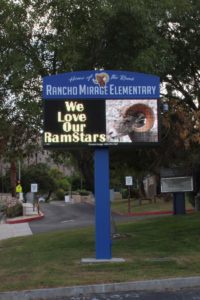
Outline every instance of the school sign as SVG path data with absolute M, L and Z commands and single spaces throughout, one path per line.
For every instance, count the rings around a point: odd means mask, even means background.
M 160 84 L 159 77 L 140 73 L 117 71 L 82 71 L 80 72 L 73 72 L 44 77 L 43 82 L 44 118 L 44 147 L 49 148 L 59 147 L 102 146 L 130 146 L 136 143 L 157 143 L 159 138 L 158 113 L 158 104 L 157 100 L 160 94 Z
M 89 71 L 73 72 L 44 77 L 43 82 L 44 116 L 44 126 L 43 143 L 45 148 L 50 149 L 58 147 L 65 149 L 69 147 L 94 147 L 95 188 L 95 206 L 96 240 L 96 260 L 112 259 L 111 246 L 110 213 L 109 172 L 109 147 L 124 146 L 133 146 L 137 144 L 153 144 L 158 143 L 159 139 L 159 109 L 158 100 L 160 96 L 160 82 L 159 77 L 147 74 L 123 71 Z

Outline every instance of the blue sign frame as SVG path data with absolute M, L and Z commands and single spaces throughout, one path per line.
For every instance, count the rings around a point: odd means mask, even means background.
M 160 81 L 159 77 L 142 73 L 123 71 L 107 71 L 104 70 L 100 71 L 88 71 L 72 72 L 43 77 L 43 99 L 92 99 L 156 99 L 160 97 Z

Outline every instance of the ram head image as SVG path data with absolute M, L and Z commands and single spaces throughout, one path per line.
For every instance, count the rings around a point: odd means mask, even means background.
M 152 128 L 154 124 L 155 117 L 152 108 L 145 104 L 140 103 L 129 106 L 125 106 L 118 109 L 119 115 L 116 121 L 114 121 L 112 125 L 109 129 L 107 133 L 109 141 L 110 140 L 114 140 L 119 139 L 124 136 L 128 135 L 130 139 L 130 141 L 134 141 L 134 133 L 140 134 L 139 133 L 143 134 L 149 132 Z

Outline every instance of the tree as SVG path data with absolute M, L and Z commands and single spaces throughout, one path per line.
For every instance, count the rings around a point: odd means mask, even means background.
M 156 74 L 160 77 L 165 87 L 163 95 L 165 101 L 170 101 L 171 108 L 168 115 L 163 116 L 163 130 L 161 148 L 166 151 L 151 149 L 134 149 L 134 156 L 144 160 L 141 167 L 147 166 L 148 170 L 158 168 L 163 161 L 169 165 L 172 159 L 176 158 L 178 163 L 181 157 L 188 157 L 189 149 L 197 153 L 199 141 L 197 128 L 199 117 L 199 66 L 200 60 L 199 31 L 199 2 L 194 0 L 189 1 L 181 0 L 177 2 L 166 0 L 160 2 L 135 0 L 120 1 L 108 0 L 88 0 L 84 1 L 46 0 L 7 1 L 1 0 L 0 7 L 2 13 L 0 23 L 0 41 L 1 47 L 0 58 L 1 86 L 0 97 L 4 103 L 14 96 L 15 104 L 20 100 L 24 103 L 25 107 L 29 107 L 30 99 L 37 99 L 37 104 L 40 109 L 41 89 L 41 77 L 62 72 L 96 68 L 133 70 Z M 85 168 L 81 163 L 79 150 L 72 153 L 81 167 L 87 174 L 88 181 L 93 177 L 88 167 L 92 160 L 92 151 L 82 153 L 82 163 L 87 162 Z M 178 146 L 174 142 L 175 138 L 183 141 L 184 147 L 181 156 Z M 178 117 L 175 123 L 173 115 L 179 115 L 184 111 L 184 120 Z M 185 125 L 188 121 L 195 126 L 186 131 Z M 119 160 L 126 159 L 121 151 L 118 155 Z M 175 137 L 173 129 L 179 130 Z M 3 142 L 7 143 L 6 134 Z M 153 166 L 151 158 L 155 158 Z M 137 168 L 136 160 L 133 167 Z M 186 138 L 192 134 L 192 138 Z M 196 120 L 195 125 L 192 118 Z M 185 127 L 183 131 L 182 122 Z M 15 110 L 15 114 L 20 112 Z M 35 125 L 31 128 L 36 129 Z M 174 147 L 170 146 L 174 143 Z
M 0 35 L 1 50 L 0 59 L 0 71 L 2 75 L 0 78 L 1 88 L 0 92 L 1 104 L 0 108 L 1 120 L 2 125 L 0 131 L 1 140 L 3 141 L 1 154 L 5 159 L 11 163 L 11 183 L 13 196 L 15 195 L 16 173 L 16 161 L 20 160 L 28 154 L 38 145 L 39 135 L 39 131 L 41 127 L 41 104 L 39 101 L 38 95 L 41 90 L 38 86 L 38 75 L 35 69 L 31 63 L 32 57 L 29 57 L 31 50 L 27 55 L 27 47 L 29 39 L 28 34 L 30 27 L 24 18 L 27 13 L 23 5 L 16 4 L 10 1 L 2 1 L 0 5 L 2 16 L 0 23 L 1 34 Z
M 46 201 L 47 200 L 48 200 L 52 193 L 54 191 L 58 188 L 56 180 L 52 173 L 50 169 L 46 164 L 41 163 L 39 164 L 30 166 L 27 168 L 23 170 L 23 178 L 22 182 L 23 190 L 24 192 L 28 192 L 30 191 L 30 187 L 32 183 L 37 183 L 39 188 L 39 193 L 47 193 Z
M 11 168 L 11 174 L 10 172 L 11 180 L 12 194 L 15 195 L 16 175 L 16 162 L 31 154 L 36 147 L 37 147 L 40 135 L 39 133 L 40 125 L 40 119 L 41 109 L 37 102 L 32 101 L 34 100 L 27 101 L 21 100 L 15 101 L 9 101 L 0 107 L 1 112 L 2 120 L 1 118 L 2 125 L 1 129 L 2 147 L 2 151 L 1 155 L 4 155 L 4 160 L 10 162 Z
M 102 52 L 102 57 L 106 60 L 101 64 L 110 67 L 109 63 L 114 64 L 120 69 L 120 64 L 125 69 L 131 69 L 159 75 L 163 84 L 162 94 L 163 100 L 169 103 L 170 108 L 169 112 L 162 115 L 162 130 L 160 147 L 156 149 L 136 149 L 129 154 L 133 161 L 127 159 L 127 156 L 123 151 L 119 152 L 116 161 L 122 161 L 126 156 L 126 161 L 135 168 L 137 169 L 137 162 L 140 161 L 140 167 L 147 171 L 154 170 L 154 172 L 158 171 L 161 165 L 169 166 L 173 164 L 187 164 L 192 166 L 199 161 L 198 148 L 199 150 L 199 86 L 200 54 L 199 50 L 200 32 L 199 12 L 200 6 L 199 2 L 182 0 L 175 3 L 167 0 L 159 3 L 152 1 L 145 2 L 139 1 L 127 1 L 126 4 L 121 1 L 113 4 L 114 12 L 109 21 L 109 25 L 104 33 L 106 47 Z M 133 20 L 136 20 L 135 33 L 135 41 L 133 38 L 132 27 L 126 24 L 132 24 Z M 140 32 L 143 38 L 139 38 L 137 24 L 141 24 Z M 123 58 L 117 60 L 123 52 Z M 121 37 L 125 37 L 122 44 Z M 139 156 L 140 152 L 142 152 L 142 157 Z M 119 30 L 120 34 L 116 34 Z
M 185 1 L 183 0 L 173 4 L 169 1 L 162 2 L 165 8 L 163 11 L 163 17 L 159 23 L 158 32 L 160 37 L 164 39 L 168 45 L 168 58 L 171 62 L 161 74 L 162 81 L 165 82 L 166 87 L 163 93 L 165 100 L 169 102 L 170 108 L 169 112 L 163 119 L 163 124 L 165 135 L 161 148 L 165 150 L 161 157 L 165 156 L 165 162 L 168 154 L 168 160 L 179 163 L 199 168 L 199 146 L 200 142 L 199 135 L 199 121 L 200 115 L 199 106 L 200 96 L 199 92 L 200 76 L 200 53 L 199 49 L 200 33 L 200 19 L 199 15 L 200 3 L 197 1 Z
M 2 46 L 0 56 L 0 71 L 3 75 L 0 80 L 2 86 L 1 95 L 2 99 L 1 108 L 4 112 L 4 116 L 12 115 L 12 118 L 5 117 L 5 124 L 9 123 L 11 132 L 8 133 L 1 130 L 0 136 L 3 138 L 7 151 L 9 159 L 12 163 L 12 185 L 13 195 L 15 192 L 16 171 L 15 164 L 15 160 L 28 154 L 24 148 L 33 150 L 32 145 L 37 145 L 41 126 L 41 77 L 46 75 L 64 71 L 69 71 L 77 67 L 80 61 L 84 61 L 82 53 L 84 51 L 82 45 L 85 45 L 85 37 L 93 27 L 95 19 L 98 17 L 98 9 L 101 3 L 100 1 L 89 0 L 84 2 L 80 1 L 17 1 L 3 1 L 0 4 L 2 14 L 0 22 L 0 27 L 1 31 L 0 40 Z M 28 141 L 31 136 L 33 144 L 29 144 Z

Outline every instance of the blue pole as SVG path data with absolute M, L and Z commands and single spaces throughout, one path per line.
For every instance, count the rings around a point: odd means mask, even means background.
M 95 207 L 96 221 L 96 259 L 111 259 L 112 256 L 111 251 L 110 223 L 110 204 L 109 181 L 109 148 L 96 148 L 95 151 L 95 158 L 94 156 L 95 164 L 95 199 L 96 203 Z
M 185 214 L 185 193 L 183 192 L 175 192 L 177 193 L 173 193 L 173 201 L 174 215 L 178 215 Z

